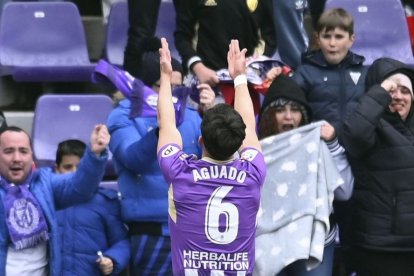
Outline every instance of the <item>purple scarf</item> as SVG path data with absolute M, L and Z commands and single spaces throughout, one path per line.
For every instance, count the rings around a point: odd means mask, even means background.
M 131 103 L 131 111 L 128 118 L 132 119 L 139 117 L 157 117 L 157 101 L 158 95 L 154 90 L 147 86 L 140 80 L 133 77 L 127 72 L 120 69 L 103 60 L 99 60 L 91 79 L 95 82 L 108 83 L 116 87 Z M 192 95 L 198 94 L 198 90 L 193 88 L 183 86 L 175 88 L 172 92 L 177 125 L 181 124 L 183 120 L 188 96 L 195 97 Z
M 2 177 L 0 179 L 0 186 L 6 190 L 6 195 L 3 202 L 6 218 L 6 222 L 11 240 L 15 249 L 19 250 L 36 246 L 36 245 L 49 239 L 47 224 L 42 210 L 40 207 L 38 202 L 28 188 L 32 177 L 31 173 L 23 184 L 17 185 L 10 183 Z

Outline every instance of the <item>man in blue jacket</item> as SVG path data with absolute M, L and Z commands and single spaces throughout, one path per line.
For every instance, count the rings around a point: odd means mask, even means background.
M 74 174 L 60 175 L 54 174 L 50 168 L 35 170 L 30 138 L 28 134 L 18 127 L 10 126 L 0 132 L 0 197 L 1 201 L 0 210 L 1 225 L 0 230 L 0 275 L 59 275 L 61 271 L 61 258 L 56 209 L 65 207 L 86 201 L 93 196 L 103 176 L 107 157 L 106 147 L 109 142 L 110 137 L 105 125 L 97 125 L 91 135 L 90 145 L 80 163 L 78 171 Z
M 172 275 L 170 236 L 168 225 L 168 186 L 164 179 L 157 161 L 156 151 L 158 139 L 158 127 L 156 115 L 156 106 L 160 81 L 160 60 L 158 50 L 162 45 L 158 39 L 158 46 L 154 49 L 143 54 L 142 67 L 147 70 L 139 77 L 145 87 L 153 92 L 146 97 L 125 99 L 110 113 L 107 124 L 111 135 L 110 149 L 113 154 L 113 160 L 117 171 L 119 188 L 123 196 L 121 203 L 123 220 L 128 224 L 131 246 L 131 252 L 130 275 Z M 189 107 L 183 107 L 177 116 L 178 128 L 183 138 L 183 149 L 188 153 L 202 155 L 198 140 L 201 134 L 200 127 L 201 119 L 197 110 Z M 201 84 L 198 88 L 200 92 L 200 104 L 204 106 L 211 106 L 214 101 L 214 91 L 206 84 Z M 182 85 L 182 69 L 178 60 L 172 60 L 173 69 L 171 85 L 174 87 Z M 154 116 L 146 116 L 142 110 L 135 110 L 145 105 L 153 111 Z

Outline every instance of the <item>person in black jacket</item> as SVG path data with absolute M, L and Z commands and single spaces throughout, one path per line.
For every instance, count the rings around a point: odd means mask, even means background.
M 413 91 L 414 69 L 399 61 L 389 58 L 380 58 L 374 62 L 368 70 L 366 78 L 366 92 L 361 98 L 353 113 L 348 116 L 344 123 L 343 140 L 355 178 L 354 194 L 352 200 L 352 218 L 351 237 L 354 266 L 358 276 L 371 275 L 414 275 L 414 140 Z
M 273 55 L 276 49 L 276 40 L 272 17 L 272 7 L 270 1 L 250 0 L 252 1 L 240 0 L 225 1 L 211 0 L 175 0 L 176 18 L 175 45 L 182 59 L 183 67 L 189 71 L 195 74 L 200 82 L 209 84 L 214 87 L 219 81 L 215 71 L 227 68 L 227 52 L 231 39 L 238 39 L 241 49 L 247 48 L 247 56 L 252 56 L 256 48 L 264 42 L 263 55 L 270 57 Z

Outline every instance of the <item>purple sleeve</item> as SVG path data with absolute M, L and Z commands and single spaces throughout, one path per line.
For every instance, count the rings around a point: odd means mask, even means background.
M 255 171 L 256 173 L 251 175 L 257 175 L 259 179 L 257 179 L 259 183 L 263 184 L 266 174 L 266 166 L 264 158 L 264 156 L 261 152 L 254 148 L 244 148 L 240 153 L 240 160 L 249 162 L 250 166 L 249 171 L 251 172 Z
M 186 162 L 182 162 L 187 156 L 178 145 L 174 144 L 167 144 L 159 150 L 157 157 L 162 172 L 167 183 L 170 184 L 172 180 L 182 169 Z

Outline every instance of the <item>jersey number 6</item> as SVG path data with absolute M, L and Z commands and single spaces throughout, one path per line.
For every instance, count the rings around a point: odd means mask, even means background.
M 228 244 L 232 242 L 236 239 L 238 233 L 239 217 L 239 212 L 237 208 L 234 204 L 230 203 L 223 203 L 222 201 L 225 196 L 230 192 L 233 187 L 227 186 L 221 186 L 214 191 L 209 199 L 206 210 L 205 221 L 205 233 L 208 239 L 212 242 L 216 244 Z M 220 219 L 221 217 L 222 224 L 220 228 Z

